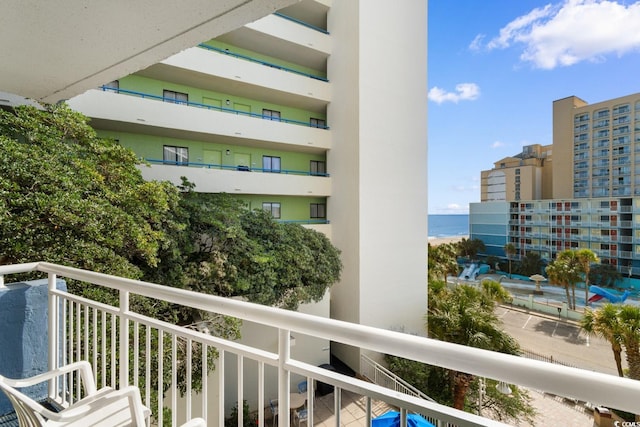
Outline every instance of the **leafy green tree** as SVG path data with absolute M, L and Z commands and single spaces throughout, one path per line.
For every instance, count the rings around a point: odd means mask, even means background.
M 622 364 L 622 326 L 619 319 L 617 306 L 607 303 L 597 310 L 586 309 L 580 323 L 581 328 L 590 335 L 598 336 L 603 338 L 610 342 L 618 374 L 621 378 L 624 376 Z
M 141 278 L 143 268 L 152 268 L 158 265 L 158 249 L 167 244 L 166 230 L 180 228 L 174 221 L 172 210 L 178 205 L 179 195 L 175 188 L 168 183 L 144 181 L 136 166 L 137 160 L 135 154 L 113 142 L 98 138 L 83 116 L 62 105 L 55 105 L 41 111 L 31 107 L 20 107 L 12 111 L 0 110 L 0 224 L 0 264 L 46 261 L 133 278 Z
M 321 300 L 329 287 L 339 279 L 342 266 L 339 252 L 323 234 L 296 224 L 277 223 L 265 210 L 248 211 L 240 202 L 228 195 L 195 193 L 193 184 L 184 182 L 180 214 L 187 225 L 185 230 L 177 233 L 169 246 L 162 251 L 161 258 L 165 261 L 162 269 L 152 269 L 147 272 L 154 281 L 169 280 L 179 283 L 180 287 L 200 292 L 230 297 L 243 297 L 250 301 L 267 305 L 296 309 L 299 304 Z
M 615 287 L 618 281 L 622 280 L 622 276 L 616 267 L 609 264 L 597 264 L 591 267 L 590 276 L 591 282 L 599 285 L 605 287 Z
M 544 264 L 539 253 L 530 251 L 525 253 L 525 254 L 520 261 L 519 266 L 516 270 L 518 274 L 521 274 L 528 277 L 537 274 L 541 274 Z
M 475 259 L 478 253 L 485 250 L 485 246 L 483 241 L 479 239 L 468 239 L 464 238 L 457 243 L 458 251 L 458 255 L 472 259 Z
M 588 333 L 592 333 L 603 337 L 609 340 L 612 345 L 619 375 L 621 372 L 621 365 L 619 361 L 620 345 L 624 348 L 627 362 L 629 368 L 628 375 L 630 379 L 640 380 L 640 307 L 627 304 L 623 305 L 611 304 L 609 303 L 595 311 L 587 310 L 581 325 Z M 640 421 L 640 414 L 635 414 L 636 421 Z
M 584 275 L 585 289 L 585 307 L 588 303 L 589 295 L 589 275 L 591 268 L 591 264 L 599 263 L 599 259 L 596 254 L 592 251 L 588 249 L 579 249 L 576 253 L 576 260 L 580 267 L 581 271 Z
M 467 285 L 459 285 L 452 289 L 442 285 L 430 286 L 429 292 L 430 296 L 427 317 L 427 329 L 430 337 L 448 342 L 510 354 L 518 354 L 519 348 L 517 342 L 500 328 L 500 322 L 494 312 L 494 291 L 490 292 Z M 466 395 L 474 379 L 473 375 L 462 372 L 452 372 L 453 406 L 458 409 L 464 409 Z M 489 286 L 485 289 L 494 289 Z
M 546 268 L 546 270 L 550 283 L 556 284 L 564 287 L 566 294 L 568 304 L 570 309 L 575 309 L 575 285 L 582 279 L 581 274 L 581 268 L 576 258 L 576 251 L 566 250 L 557 255 L 556 259 L 551 262 Z M 572 298 L 570 294 L 570 289 L 572 293 Z
M 447 275 L 457 275 L 458 271 L 457 254 L 457 249 L 455 244 L 451 243 L 444 243 L 434 246 L 428 243 L 428 276 L 429 280 L 441 280 L 446 281 Z
M 509 278 L 511 278 L 512 274 L 512 257 L 517 253 L 517 249 L 515 245 L 512 243 L 507 243 L 504 247 L 504 251 L 507 257 L 509 265 Z
M 629 368 L 629 377 L 633 379 L 640 380 L 640 307 L 626 304 L 619 307 L 618 317 L 621 325 L 620 332 L 625 350 L 626 357 Z

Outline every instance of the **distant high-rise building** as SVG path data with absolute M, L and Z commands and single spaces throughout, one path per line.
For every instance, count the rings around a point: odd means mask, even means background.
M 481 171 L 481 201 L 508 201 L 519 200 L 542 199 L 551 197 L 552 174 L 551 161 L 551 145 L 545 146 L 537 144 L 523 147 L 523 151 L 515 156 L 502 159 L 494 163 L 494 169 Z
M 528 252 L 537 252 L 543 259 L 550 260 L 561 250 L 586 248 L 595 252 L 605 264 L 616 266 L 626 277 L 640 276 L 640 94 L 634 94 L 593 104 L 589 104 L 575 96 L 553 101 L 553 144 L 549 146 L 528 146 L 521 154 L 496 162 L 494 169 L 482 172 L 482 202 L 470 205 L 470 236 L 485 241 L 486 254 L 504 256 L 504 244 L 511 243 L 517 247 L 517 256 L 522 257 Z

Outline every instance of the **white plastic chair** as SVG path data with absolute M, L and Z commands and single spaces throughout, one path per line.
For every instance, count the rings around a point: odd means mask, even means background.
M 93 377 L 90 364 L 84 360 L 26 379 L 10 379 L 0 376 L 0 388 L 8 397 L 16 412 L 20 427 L 108 427 L 129 426 L 140 427 L 149 426 L 150 410 L 142 404 L 138 387 L 130 386 L 117 390 L 107 387 L 97 390 Z M 85 393 L 85 397 L 58 412 L 49 410 L 17 389 L 32 386 L 69 373 L 78 371 L 80 375 L 76 379 L 81 381 Z

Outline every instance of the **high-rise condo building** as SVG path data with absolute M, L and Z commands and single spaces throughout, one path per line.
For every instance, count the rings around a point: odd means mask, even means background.
M 494 169 L 482 172 L 482 202 L 470 205 L 470 237 L 484 240 L 488 254 L 503 256 L 505 243 L 514 243 L 520 257 L 531 251 L 539 253 L 543 259 L 551 260 L 558 252 L 567 249 L 588 248 L 595 252 L 604 263 L 615 266 L 628 278 L 640 275 L 640 93 L 591 104 L 575 96 L 553 101 L 553 144 L 549 147 L 532 146 L 525 147 L 522 154 L 497 162 Z
M 304 0 L 261 19 L 187 49 L 163 61 L 69 100 L 70 106 L 88 116 L 100 135 L 110 137 L 131 148 L 150 165 L 141 169 L 146 179 L 166 179 L 178 184 L 183 175 L 196 185 L 196 191 L 233 194 L 252 209 L 267 209 L 277 220 L 297 222 L 325 233 L 342 252 L 344 268 L 341 281 L 332 288 L 327 316 L 352 322 L 424 335 L 423 318 L 426 307 L 427 133 L 427 20 L 426 1 L 407 2 L 396 8 L 381 0 Z M 353 367 L 359 366 L 359 355 L 342 347 L 331 350 Z

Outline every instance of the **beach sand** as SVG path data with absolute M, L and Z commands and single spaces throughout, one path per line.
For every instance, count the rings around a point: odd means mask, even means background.
M 430 238 L 428 239 L 428 243 L 432 246 L 437 246 L 441 244 L 450 243 L 455 243 L 460 242 L 463 238 L 468 239 L 469 236 L 452 236 L 452 237 Z

